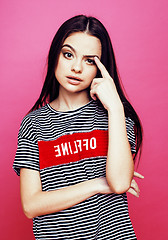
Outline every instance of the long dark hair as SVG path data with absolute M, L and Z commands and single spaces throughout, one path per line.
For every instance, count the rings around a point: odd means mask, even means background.
M 41 107 L 47 103 L 52 101 L 58 97 L 59 91 L 59 84 L 55 76 L 55 70 L 57 63 L 62 44 L 65 40 L 71 33 L 78 32 L 85 32 L 91 35 L 96 37 L 100 40 L 102 47 L 102 52 L 101 61 L 104 65 L 114 81 L 119 95 L 124 107 L 126 117 L 130 117 L 134 121 L 135 125 L 134 129 L 136 138 L 136 153 L 134 159 L 139 151 L 139 159 L 141 154 L 142 136 L 142 127 L 139 118 L 134 109 L 127 99 L 122 89 L 117 70 L 117 68 L 111 40 L 107 31 L 101 22 L 97 19 L 93 17 L 88 17 L 84 15 L 77 15 L 64 22 L 58 30 L 54 37 L 52 42 L 50 48 L 48 56 L 48 67 L 46 76 L 45 80 L 40 96 L 30 111 L 30 112 L 37 109 Z M 100 71 L 98 69 L 96 77 L 101 77 Z

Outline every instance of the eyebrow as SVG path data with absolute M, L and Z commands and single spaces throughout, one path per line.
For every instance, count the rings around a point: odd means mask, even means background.
M 61 49 L 64 47 L 69 47 L 72 51 L 76 53 L 75 49 L 70 45 L 68 44 L 64 44 Z M 99 59 L 99 56 L 97 55 L 82 55 L 85 57 L 92 58 L 90 57 L 94 58 L 92 57 L 98 57 Z

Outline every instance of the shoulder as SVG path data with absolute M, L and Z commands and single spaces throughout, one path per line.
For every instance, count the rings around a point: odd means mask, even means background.
M 42 107 L 27 114 L 23 119 L 21 123 L 21 124 L 26 123 L 32 122 L 37 119 L 41 117 L 43 117 L 47 114 L 49 113 L 47 112 L 48 108 L 47 105 L 46 105 Z
M 21 136 L 26 138 L 27 136 L 34 135 L 34 134 L 36 127 L 37 123 L 41 117 L 42 119 L 43 117 L 46 113 L 47 110 L 47 106 L 46 105 L 38 109 L 31 112 L 25 116 L 22 120 L 20 125 L 19 134 L 18 136 Z
M 42 107 L 27 114 L 24 118 L 25 119 L 32 119 L 32 120 L 37 117 L 39 117 L 48 113 L 49 108 L 47 106 L 49 105 L 47 104 Z

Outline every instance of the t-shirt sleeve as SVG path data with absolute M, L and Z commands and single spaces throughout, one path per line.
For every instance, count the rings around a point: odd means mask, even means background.
M 136 139 L 134 129 L 134 122 L 131 118 L 127 117 L 129 118 L 126 118 L 126 125 L 127 135 L 131 148 L 132 155 L 133 154 L 137 153 L 136 152 Z
M 16 172 L 19 177 L 20 174 L 20 169 L 22 168 L 26 168 L 39 171 L 39 153 L 37 140 L 35 128 L 34 130 L 33 126 L 32 121 L 30 117 L 26 116 L 23 120 L 21 124 L 18 136 L 18 144 L 14 162 L 13 164 L 13 168 L 15 172 Z

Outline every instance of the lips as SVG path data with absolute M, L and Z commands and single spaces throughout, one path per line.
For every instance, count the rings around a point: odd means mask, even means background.
M 68 82 L 69 84 L 74 85 L 79 85 L 81 83 L 82 79 L 79 78 L 74 76 L 67 76 Z
M 82 81 L 83 80 L 79 78 L 74 76 L 67 76 L 68 79 L 70 79 L 78 81 Z

